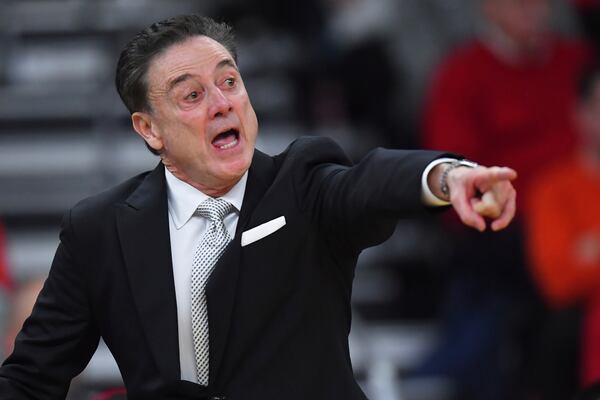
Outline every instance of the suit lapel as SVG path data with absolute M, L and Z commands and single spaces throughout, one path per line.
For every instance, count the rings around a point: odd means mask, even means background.
M 159 369 L 166 380 L 171 382 L 180 380 L 179 347 L 177 325 L 177 309 L 172 264 L 168 217 L 167 192 L 162 162 L 144 180 L 119 209 L 117 215 L 118 232 L 133 295 L 148 342 Z M 241 258 L 241 233 L 245 230 L 255 209 L 272 181 L 275 171 L 272 158 L 256 150 L 250 168 L 243 203 L 234 238 L 214 269 L 206 288 L 210 333 L 210 385 L 218 378 L 221 364 L 226 348 L 234 305 Z
M 239 269 L 241 265 L 241 234 L 245 229 L 256 207 L 264 195 L 272 180 L 275 170 L 272 159 L 256 149 L 250 169 L 242 206 L 234 238 L 215 267 L 206 286 L 207 304 L 210 332 L 210 384 L 214 383 L 216 378 L 220 378 L 220 366 L 225 353 L 235 300 L 236 289 L 238 282 Z
M 248 180 L 244 196 L 242 209 L 236 230 L 236 238 L 241 239 L 241 233 L 246 230 L 246 227 L 256 207 L 273 181 L 275 173 L 275 166 L 271 157 L 257 150 L 254 155 L 252 164 L 248 176 Z
M 180 379 L 179 350 L 177 324 L 177 311 L 172 264 L 169 229 L 166 187 L 164 168 L 161 164 L 151 172 L 118 210 L 118 231 L 132 293 L 147 340 L 160 372 L 168 382 Z

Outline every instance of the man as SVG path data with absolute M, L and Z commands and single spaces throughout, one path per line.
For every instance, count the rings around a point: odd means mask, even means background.
M 515 185 L 519 194 L 519 210 L 523 212 L 529 192 L 529 185 L 541 169 L 551 161 L 564 156 L 574 148 L 576 133 L 570 112 L 574 104 L 576 81 L 582 69 L 591 58 L 590 50 L 582 43 L 560 37 L 550 32 L 550 5 L 548 0 L 480 0 L 480 5 L 484 27 L 478 37 L 449 54 L 441 63 L 432 80 L 426 102 L 424 114 L 424 144 L 428 147 L 455 151 L 489 165 L 512 165 L 519 173 L 519 179 Z
M 130 399 L 365 399 L 353 377 L 347 339 L 350 327 L 350 297 L 354 266 L 361 249 L 384 241 L 391 233 L 398 218 L 428 213 L 421 194 L 431 203 L 446 204 L 448 199 L 467 224 L 483 231 L 487 225 L 482 215 L 492 216 L 491 229 L 504 229 L 514 215 L 515 193 L 509 181 L 517 176 L 510 168 L 461 168 L 457 161 L 445 162 L 437 152 L 376 150 L 354 167 L 332 141 L 321 138 L 298 139 L 283 153 L 272 158 L 254 149 L 258 123 L 237 67 L 230 29 L 209 19 L 192 15 L 173 18 L 154 24 L 137 35 L 122 52 L 117 69 L 117 89 L 132 115 L 133 128 L 162 160 L 157 168 L 76 205 L 64 218 L 60 243 L 48 278 L 31 315 L 17 339 L 14 352 L 0 369 L 0 399 L 55 399 L 64 398 L 70 379 L 82 370 L 102 336 L 117 361 Z
M 578 346 L 580 365 L 573 365 L 571 369 L 579 372 L 581 384 L 585 386 L 600 380 L 600 297 L 597 292 L 600 287 L 600 209 L 589 206 L 589 200 L 600 195 L 600 66 L 594 65 L 585 71 L 578 85 L 578 103 L 573 113 L 579 129 L 579 142 L 576 150 L 567 158 L 556 163 L 541 173 L 533 188 L 540 197 L 548 200 L 536 206 L 530 205 L 531 212 L 528 219 L 528 248 L 534 276 L 544 298 L 554 311 L 550 316 L 548 325 L 556 328 L 547 332 L 555 338 L 563 338 L 562 352 L 552 352 L 563 356 L 548 358 L 554 363 L 546 363 L 546 370 L 565 377 L 565 361 Z M 575 308 L 583 310 L 582 330 L 578 329 L 578 313 Z M 553 215 L 552 221 L 547 221 L 546 215 Z
M 447 309 L 445 339 L 440 342 L 439 350 L 419 372 L 423 375 L 442 375 L 453 380 L 460 389 L 460 400 L 482 399 L 493 400 L 524 397 L 520 392 L 537 390 L 525 373 L 532 371 L 530 350 L 534 347 L 525 342 L 537 334 L 540 303 L 529 276 L 523 244 L 522 223 L 530 211 L 527 207 L 530 195 L 539 202 L 538 194 L 530 189 L 537 175 L 548 163 L 563 157 L 573 148 L 575 133 L 570 111 L 575 99 L 575 83 L 581 69 L 590 57 L 587 47 L 578 42 L 558 37 L 550 31 L 550 2 L 546 0 L 482 0 L 476 3 L 480 6 L 484 26 L 478 37 L 452 52 L 441 64 L 432 82 L 424 113 L 424 141 L 427 148 L 439 148 L 458 153 L 487 165 L 510 165 L 520 172 L 515 186 L 518 193 L 518 216 L 509 228 L 498 235 L 479 235 L 456 224 L 447 224 L 453 252 L 447 261 L 452 272 Z M 514 353 L 516 361 L 507 367 L 506 352 Z M 483 362 L 488 368 L 479 368 Z

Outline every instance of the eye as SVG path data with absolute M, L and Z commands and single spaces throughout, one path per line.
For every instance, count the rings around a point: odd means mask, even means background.
M 227 78 L 226 80 L 225 78 L 224 84 L 228 87 L 234 87 L 236 82 L 235 78 Z
M 184 98 L 187 100 L 197 100 L 195 99 L 199 98 L 199 93 L 196 91 L 192 91 Z

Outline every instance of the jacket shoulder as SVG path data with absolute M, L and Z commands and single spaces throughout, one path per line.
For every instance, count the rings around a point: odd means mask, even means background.
M 322 136 L 305 136 L 297 139 L 291 143 L 285 151 L 273 157 L 275 164 L 282 168 L 289 166 L 297 167 L 300 165 L 305 165 L 309 167 L 313 167 L 319 164 L 330 164 L 351 165 L 352 163 L 339 145 L 330 138 Z
M 118 204 L 123 204 L 127 199 L 140 185 L 152 171 L 146 171 L 128 179 L 125 181 L 101 192 L 81 200 L 72 207 L 68 212 L 72 222 L 80 221 L 87 222 L 95 220 L 101 220 L 114 210 L 114 206 Z

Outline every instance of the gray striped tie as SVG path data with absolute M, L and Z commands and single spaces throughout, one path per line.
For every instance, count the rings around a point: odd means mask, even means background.
M 223 253 L 231 238 L 227 231 L 223 222 L 223 218 L 232 211 L 233 206 L 225 200 L 209 198 L 200 204 L 196 211 L 195 215 L 199 215 L 208 219 L 208 228 L 195 249 L 192 266 L 191 289 L 191 302 L 192 326 L 198 383 L 207 386 L 209 378 L 209 331 L 205 287 L 208 279 L 215 265 Z

